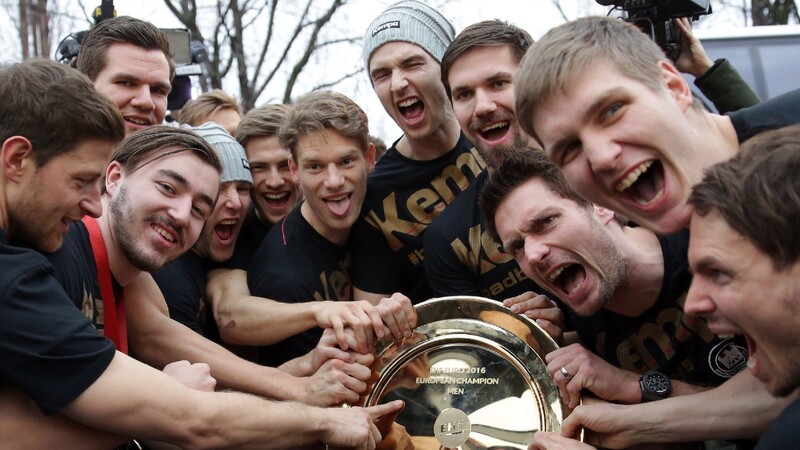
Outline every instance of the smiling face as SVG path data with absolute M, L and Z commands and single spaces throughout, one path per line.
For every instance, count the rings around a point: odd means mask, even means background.
M 369 65 L 369 74 L 377 94 L 384 108 L 408 137 L 414 139 L 422 139 L 432 135 L 444 127 L 450 107 L 444 87 L 441 82 L 440 64 L 419 46 L 405 42 L 389 42 L 378 48 L 372 55 Z
M 361 150 L 360 144 L 357 140 L 344 137 L 334 130 L 328 129 L 299 136 L 296 145 L 297 162 L 290 161 L 291 172 L 300 184 L 305 200 L 301 207 L 303 215 L 317 232 L 332 242 L 344 245 L 351 227 L 359 215 L 366 191 L 367 167 L 374 159 L 374 148 L 371 144 L 366 153 Z
M 770 392 L 776 395 L 787 395 L 800 385 L 800 350 L 794 343 L 800 342 L 800 264 L 796 263 L 780 271 L 776 270 L 770 258 L 742 235 L 733 230 L 715 210 L 704 216 L 693 214 L 691 221 L 689 260 L 694 276 L 684 307 L 687 313 L 706 318 L 710 329 L 718 335 L 744 334 L 748 344 L 749 358 L 748 365 L 754 376 L 764 382 Z
M 128 43 L 114 43 L 108 47 L 105 67 L 101 70 L 93 81 L 96 89 L 109 98 L 117 105 L 125 120 L 126 131 L 128 134 L 145 127 L 162 123 L 166 112 L 168 95 L 171 89 L 169 64 L 162 50 L 148 50 Z
M 640 82 L 625 76 L 610 64 L 597 62 L 575 77 L 565 90 L 554 93 L 539 105 L 532 125 L 543 144 L 548 157 L 561 168 L 573 189 L 592 202 L 627 215 L 636 222 L 660 233 L 672 233 L 688 226 L 691 210 L 686 203 L 692 185 L 702 180 L 702 170 L 714 161 L 713 149 L 704 149 L 687 113 L 691 108 L 692 99 L 687 85 L 673 67 L 666 63 L 662 64 L 662 89 L 654 90 Z
M 214 203 L 219 191 L 219 173 L 211 166 L 205 163 L 191 151 L 187 150 L 170 155 L 150 158 L 128 173 L 124 173 L 119 163 L 114 161 L 110 164 L 106 174 L 107 191 L 111 196 L 109 207 L 113 239 L 133 266 L 140 270 L 149 271 L 157 270 L 184 253 L 196 242 L 206 219 L 214 209 Z M 173 148 L 161 150 L 158 155 L 177 150 Z
M 8 198 L 9 235 L 43 252 L 54 252 L 61 247 L 70 222 L 81 220 L 83 214 L 98 218 L 103 210 L 100 201 L 100 180 L 115 143 L 91 139 L 83 142 L 70 152 L 54 157 L 41 167 L 36 167 L 32 153 L 24 166 L 24 171 L 17 183 L 16 195 Z
M 555 194 L 541 179 L 533 178 L 510 193 L 498 207 L 495 216 L 496 228 L 504 249 L 514 257 L 523 272 L 545 289 L 559 297 L 580 315 L 590 316 L 604 307 L 622 282 L 627 278 L 627 265 L 606 227 L 617 225 L 608 223 L 613 216 L 609 214 L 602 218 L 596 209 L 582 207 L 573 201 Z
M 448 73 L 448 80 L 451 87 L 451 100 L 459 125 L 490 166 L 496 169 L 509 151 L 530 144 L 529 138 L 522 133 L 518 125 L 514 109 L 514 98 L 513 78 L 518 68 L 518 64 L 509 46 L 475 47 L 459 57 L 452 64 Z
M 202 257 L 218 262 L 224 262 L 231 258 L 239 233 L 241 229 L 250 204 L 250 183 L 243 181 L 231 181 L 222 185 L 214 210 L 206 221 L 199 238 L 194 247 L 195 252 Z
M 293 179 L 289 168 L 290 152 L 281 145 L 277 136 L 264 136 L 249 139 L 245 145 L 253 179 L 252 195 L 260 216 L 272 224 L 276 223 L 282 219 L 296 206 L 299 196 L 299 187 Z

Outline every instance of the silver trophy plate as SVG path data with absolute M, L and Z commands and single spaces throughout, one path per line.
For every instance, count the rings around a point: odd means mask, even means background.
M 417 305 L 418 325 L 411 337 L 398 340 L 383 339 L 377 344 L 373 381 L 359 404 L 367 407 L 397 399 L 405 400 L 406 406 L 395 421 L 405 427 L 417 449 L 526 449 L 537 430 L 559 432 L 562 420 L 571 412 L 561 401 L 557 387 L 546 370 L 545 355 L 558 347 L 552 338 L 534 322 L 523 316 L 513 313 L 499 302 L 479 297 L 458 296 L 431 299 Z

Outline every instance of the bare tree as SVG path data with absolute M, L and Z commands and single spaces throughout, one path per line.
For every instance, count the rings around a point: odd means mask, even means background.
M 48 0 L 19 0 L 17 6 L 17 15 L 15 23 L 18 31 L 18 35 L 22 59 L 28 59 L 34 57 L 50 56 L 51 42 L 50 25 L 52 12 L 48 10 Z M 4 6 L 10 6 L 8 2 L 4 2 Z
M 216 0 L 213 6 L 199 6 L 197 0 L 164 0 L 168 8 L 193 35 L 193 39 L 200 40 L 205 44 L 208 51 L 207 73 L 204 80 L 208 87 L 221 88 L 223 79 L 229 74 L 234 75 L 239 85 L 239 95 L 245 109 L 252 108 L 268 87 L 280 84 L 282 93 L 281 102 L 290 102 L 299 77 L 308 66 L 314 55 L 324 49 L 357 42 L 360 37 L 328 37 L 325 31 L 337 11 L 346 4 L 348 0 L 304 0 L 304 2 L 282 2 L 278 0 Z M 348 72 L 328 71 L 316 80 L 319 87 L 329 87 L 354 75 L 359 71 L 354 69 Z M 199 19 L 213 17 L 212 22 L 204 23 Z M 200 14 L 202 7 L 207 10 Z
M 752 24 L 755 26 L 767 25 L 788 24 L 791 17 L 796 23 L 800 23 L 800 17 L 795 0 L 752 0 L 751 9 Z

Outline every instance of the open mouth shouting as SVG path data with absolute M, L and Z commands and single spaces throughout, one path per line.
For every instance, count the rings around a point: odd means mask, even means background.
M 559 297 L 568 298 L 577 293 L 584 284 L 587 278 L 586 272 L 584 268 L 581 264 L 573 263 L 567 263 L 556 267 L 550 271 L 549 275 L 545 275 L 545 279 L 560 293 Z
M 217 224 L 214 229 L 215 234 L 220 241 L 224 243 L 231 242 L 233 237 L 234 230 L 239 221 L 236 219 L 224 219 Z
M 415 124 L 422 118 L 425 107 L 423 101 L 418 97 L 413 97 L 401 101 L 397 103 L 398 110 L 406 122 L 410 124 Z
M 614 189 L 626 199 L 643 207 L 649 207 L 654 205 L 664 198 L 665 188 L 664 169 L 662 163 L 657 160 L 651 160 L 642 163 L 628 172 L 627 175 L 615 184 Z

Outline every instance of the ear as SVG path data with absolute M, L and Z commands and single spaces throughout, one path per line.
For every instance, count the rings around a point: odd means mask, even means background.
M 660 62 L 662 81 L 667 89 L 678 104 L 681 110 L 684 111 L 693 104 L 693 97 L 690 86 L 677 69 L 669 62 L 664 60 Z
M 123 175 L 123 169 L 121 164 L 117 161 L 113 161 L 106 167 L 105 178 L 105 188 L 107 193 L 112 197 L 116 194 L 122 181 Z
M 11 136 L 2 143 L 2 169 L 6 178 L 13 181 L 18 181 L 29 168 L 35 170 L 37 166 L 35 161 L 32 144 L 28 139 L 22 136 Z
M 594 214 L 602 224 L 606 225 L 614 219 L 616 213 L 612 210 L 602 207 L 593 204 Z
M 368 168 L 373 167 L 375 163 L 375 158 L 376 150 L 374 144 L 370 143 L 369 144 L 365 153 L 365 158 L 367 165 Z
M 290 157 L 288 161 L 288 164 L 292 178 L 294 184 L 299 186 L 300 182 L 298 174 L 298 167 L 294 159 L 294 157 Z

